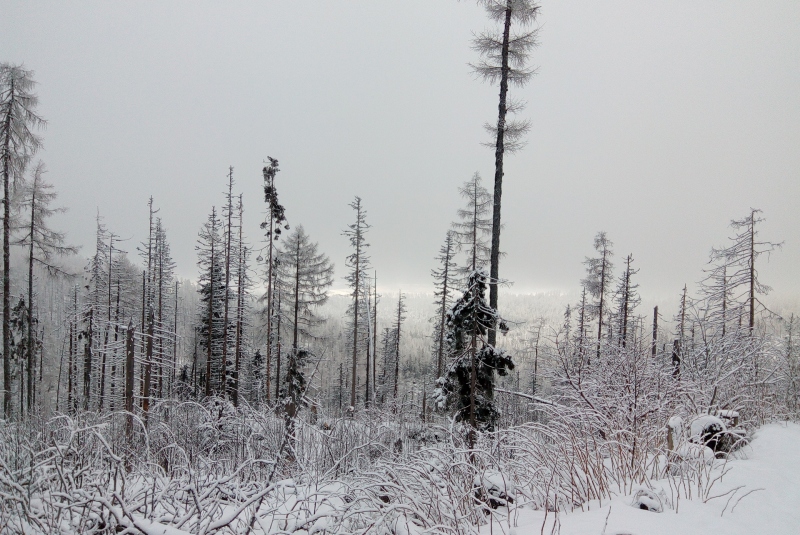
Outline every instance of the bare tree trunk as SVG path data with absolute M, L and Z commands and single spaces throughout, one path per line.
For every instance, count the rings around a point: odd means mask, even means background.
M 125 373 L 125 410 L 128 414 L 127 419 L 127 434 L 130 440 L 133 424 L 133 401 L 134 379 L 134 340 L 135 328 L 131 319 L 126 331 L 126 350 Z
M 178 290 L 179 284 L 177 280 L 175 282 L 175 292 L 174 313 L 173 332 L 172 365 L 170 385 L 170 398 L 174 393 L 174 386 L 176 381 L 177 367 L 177 353 L 178 337 L 177 332 L 178 310 Z
M 106 364 L 111 325 L 112 303 L 112 275 L 113 253 L 113 242 L 114 234 L 110 232 L 108 273 L 107 284 L 108 288 L 107 303 L 107 321 L 104 336 L 103 353 L 102 357 L 99 400 L 99 409 L 101 413 L 104 407 L 105 395 L 106 371 Z
M 490 307 L 497 311 L 498 307 L 498 289 L 500 245 L 502 184 L 504 173 L 503 168 L 504 150 L 504 139 L 507 109 L 507 99 L 509 67 L 508 63 L 510 30 L 512 11 L 512 0 L 507 0 L 506 5 L 501 58 L 501 73 L 496 144 L 495 153 L 495 168 L 494 197 L 492 219 L 492 238 L 490 264 Z M 492 327 L 488 333 L 488 344 L 494 346 L 496 343 L 496 330 Z
M 154 335 L 154 311 L 150 305 L 148 308 L 147 323 L 146 357 L 144 375 L 144 387 L 143 392 L 142 407 L 146 422 L 149 411 L 151 391 L 151 382 Z
M 233 178 L 232 180 L 233 167 L 229 167 L 229 189 L 227 198 L 228 202 L 227 210 L 228 214 L 227 228 L 225 244 L 225 276 L 223 325 L 222 362 L 221 380 L 222 384 L 221 388 L 223 397 L 227 397 L 227 376 L 228 336 L 229 304 L 230 267 L 231 253 L 232 231 L 231 227 L 233 206 L 232 205 L 232 192 Z
M 652 342 L 652 349 L 651 347 L 652 357 L 656 358 L 657 353 L 657 343 L 658 321 L 658 306 L 655 306 L 654 309 L 653 319 Z
M 373 307 L 373 315 L 372 319 L 373 323 L 373 350 L 372 359 L 373 357 L 372 375 L 373 393 L 377 390 L 377 372 L 376 374 L 377 366 L 377 303 L 378 299 L 377 288 L 377 273 L 375 270 L 373 289 L 374 294 Z M 373 394 L 373 399 L 376 397 Z
M 598 328 L 597 343 L 596 356 L 598 360 L 600 358 L 602 334 L 603 318 L 605 312 L 604 305 L 605 288 L 606 288 L 605 282 L 606 278 L 606 266 L 607 250 L 604 245 L 603 252 L 601 273 L 599 302 L 598 315 Z
M 164 338 L 163 333 L 164 328 L 163 313 L 163 295 L 164 291 L 163 278 L 163 263 L 164 259 L 163 248 L 164 235 L 160 233 L 156 236 L 157 244 L 156 253 L 157 251 L 158 277 L 158 324 L 161 331 L 158 337 L 158 358 L 157 362 L 158 368 L 158 397 L 163 399 L 164 367 L 164 351 L 163 342 Z
M 365 408 L 368 408 L 370 404 L 370 385 L 371 363 L 373 356 L 373 350 L 374 346 L 372 344 L 373 337 L 371 332 L 368 333 L 369 346 L 367 354 L 366 363 L 365 399 Z M 367 282 L 367 300 L 366 307 L 368 315 L 367 318 L 368 329 L 372 331 L 372 310 L 371 295 L 372 291 Z
M 146 331 L 145 319 L 146 311 L 146 296 L 145 294 L 147 285 L 146 278 L 146 272 L 144 269 L 142 272 L 142 289 L 141 312 L 141 319 L 140 332 L 145 333 Z M 141 342 L 140 354 L 144 355 L 145 351 L 145 341 L 143 336 Z M 140 396 L 141 395 L 143 387 L 141 383 L 141 375 L 139 383 Z
M 440 308 L 440 312 L 437 354 L 437 373 L 436 377 L 439 378 L 443 376 L 444 356 L 444 339 L 447 302 L 449 278 L 449 271 L 451 247 L 451 240 L 448 234 L 447 247 L 445 254 L 445 264 L 443 276 L 442 297 Z
M 111 377 L 111 384 L 109 398 L 109 408 L 112 413 L 115 409 L 115 396 L 117 385 L 117 343 L 119 339 L 120 291 L 120 280 L 118 276 L 117 283 L 116 300 L 114 320 L 114 350 L 112 358 Z
M 68 388 L 67 409 L 70 414 L 75 413 L 76 405 L 73 380 L 75 363 L 75 348 L 76 344 L 75 335 L 77 319 L 77 285 L 74 288 L 74 299 L 73 303 L 74 311 L 74 315 L 70 322 L 69 347 L 68 370 Z
M 266 400 L 268 404 L 270 403 L 271 389 L 271 360 L 272 338 L 273 288 L 273 241 L 274 221 L 271 213 L 269 217 L 270 223 L 269 225 L 268 250 L 267 303 L 267 333 L 266 364 L 266 373 L 265 377 L 266 387 Z
M 400 348 L 401 333 L 402 313 L 402 292 L 400 290 L 398 302 L 398 313 L 396 326 L 395 353 L 395 362 L 393 395 L 396 401 L 398 396 L 399 376 Z
M 3 210 L 3 327 L 3 360 L 4 418 L 8 420 L 11 416 L 12 387 L 11 380 L 10 307 L 10 185 L 11 163 L 10 159 L 11 118 L 13 106 L 9 102 L 8 111 L 5 118 L 3 128 L 6 133 L 3 154 Z M 13 78 L 12 77 L 10 95 L 15 95 Z
M 469 413 L 470 429 L 468 435 L 468 446 L 470 450 L 474 450 L 476 441 L 477 426 L 476 413 L 476 401 L 475 399 L 477 387 L 477 360 L 476 356 L 477 346 L 477 338 L 476 333 L 473 329 L 471 340 L 470 357 L 471 361 L 470 382 L 470 402 Z M 470 459 L 473 459 L 473 453 L 470 453 Z
M 277 301 L 277 313 L 276 338 L 276 370 L 275 393 L 276 402 L 278 402 L 280 398 L 280 387 L 281 381 L 280 377 L 281 369 L 281 298 L 281 292 L 278 292 Z
M 242 199 L 240 194 L 239 201 L 239 221 L 238 252 L 239 254 L 237 270 L 237 299 L 236 322 L 235 355 L 233 400 L 236 407 L 239 403 L 240 389 L 241 341 L 243 326 L 243 310 L 244 302 L 245 252 L 243 244 L 242 203 Z
M 353 337 L 352 360 L 351 398 L 350 403 L 351 407 L 355 410 L 356 404 L 357 361 L 358 332 L 359 314 L 359 301 L 360 279 L 360 246 L 356 248 L 355 270 L 354 310 L 353 317 Z
M 750 244 L 749 267 L 749 330 L 751 337 L 754 333 L 755 315 L 755 250 L 754 246 L 755 230 L 755 210 L 751 211 L 750 230 Z
M 93 327 L 94 306 L 92 303 L 89 313 L 89 322 L 84 350 L 84 363 L 83 386 L 84 399 L 83 400 L 83 406 L 84 410 L 89 410 L 90 405 L 91 387 L 92 363 L 92 349 Z
M 631 266 L 632 255 L 628 255 L 626 265 L 626 271 L 624 277 L 624 290 L 622 312 L 622 345 L 623 348 L 627 346 L 628 323 L 630 290 Z
M 28 274 L 28 303 L 27 328 L 27 353 L 28 369 L 27 380 L 28 388 L 27 409 L 29 413 L 32 409 L 34 396 L 33 392 L 34 386 L 33 375 L 34 377 L 35 353 L 33 331 L 33 278 L 35 218 L 36 212 L 36 193 L 37 189 L 36 184 L 32 187 L 31 212 L 31 218 L 29 230 L 30 234 L 30 238 Z
M 210 240 L 211 244 L 210 267 L 209 274 L 210 272 L 209 283 L 210 287 L 207 322 L 207 352 L 206 373 L 205 396 L 209 397 L 212 393 L 211 383 L 212 379 L 212 355 L 213 333 L 213 315 L 214 291 L 214 285 L 215 275 L 214 268 L 216 260 L 215 255 L 215 229 L 212 225 L 212 236 Z

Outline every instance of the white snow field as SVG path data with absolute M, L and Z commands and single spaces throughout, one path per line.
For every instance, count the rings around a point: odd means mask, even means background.
M 643 510 L 634 506 L 635 491 L 603 503 L 593 502 L 589 510 L 555 514 L 523 508 L 511 509 L 509 517 L 486 526 L 483 533 L 495 535 L 518 535 L 559 533 L 563 535 L 759 535 L 800 535 L 800 424 L 768 424 L 757 431 L 751 444 L 742 449 L 735 460 L 714 462 L 709 480 L 712 484 L 708 492 L 701 490 L 704 496 L 687 499 L 681 490 L 681 498 L 667 481 L 656 481 L 648 494 L 663 505 L 663 512 L 659 513 Z

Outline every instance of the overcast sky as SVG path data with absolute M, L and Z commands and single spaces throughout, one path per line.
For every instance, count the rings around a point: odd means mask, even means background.
M 469 69 L 471 34 L 490 25 L 475 3 L 447 0 L 192 2 L 41 2 L 0 0 L 0 60 L 23 64 L 36 72 L 41 114 L 49 121 L 41 156 L 68 212 L 56 223 L 90 255 L 97 209 L 111 230 L 131 240 L 129 250 L 147 234 L 147 198 L 152 195 L 167 228 L 180 274 L 194 279 L 196 234 L 213 205 L 220 206 L 228 167 L 233 165 L 237 191 L 243 192 L 249 241 L 259 244 L 263 205 L 261 168 L 267 155 L 280 159 L 277 187 L 291 224 L 301 223 L 337 265 L 337 286 L 342 287 L 347 243 L 341 232 L 354 216 L 348 204 L 358 194 L 368 210 L 372 259 L 383 290 L 428 291 L 433 260 L 460 203 L 456 188 L 478 170 L 489 186 L 493 175 L 493 151 L 481 147 L 484 121 L 496 121 L 497 89 L 475 80 Z M 596 231 L 605 230 L 616 245 L 618 266 L 627 253 L 634 253 L 643 295 L 676 297 L 683 284 L 699 280 L 711 246 L 725 244 L 729 219 L 745 216 L 751 206 L 764 210 L 763 238 L 786 243 L 763 267 L 761 278 L 780 294 L 800 295 L 800 1 L 579 2 L 544 1 L 539 19 L 541 44 L 532 57 L 539 71 L 528 86 L 511 94 L 526 101 L 532 128 L 525 151 L 507 158 L 504 186 L 501 275 L 515 282 L 515 291 L 576 290 Z

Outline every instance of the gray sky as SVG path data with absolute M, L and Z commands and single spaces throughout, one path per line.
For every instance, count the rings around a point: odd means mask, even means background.
M 110 229 L 139 243 L 146 235 L 147 199 L 152 194 L 166 224 L 180 274 L 194 279 L 196 234 L 213 204 L 220 205 L 228 166 L 234 165 L 237 190 L 244 192 L 248 238 L 257 244 L 263 203 L 260 169 L 267 155 L 279 158 L 282 170 L 277 183 L 290 223 L 301 223 L 337 265 L 339 288 L 348 248 L 341 231 L 353 218 L 347 203 L 360 194 L 368 211 L 372 257 L 383 289 L 428 290 L 433 259 L 460 202 L 456 188 L 478 170 L 488 184 L 493 176 L 493 152 L 478 145 L 485 139 L 482 123 L 495 120 L 498 90 L 475 80 L 469 71 L 471 34 L 489 24 L 475 3 L 450 0 L 255 2 L 39 2 L 0 0 L 0 60 L 23 63 L 36 72 L 41 113 L 49 122 L 41 155 L 69 213 L 57 222 L 90 255 L 97 208 Z M 616 245 L 618 266 L 629 251 L 636 257 L 642 294 L 675 297 L 684 283 L 698 280 L 711 246 L 725 243 L 729 219 L 746 215 L 750 206 L 764 209 L 763 237 L 786 244 L 762 269 L 762 278 L 780 294 L 799 295 L 800 232 L 800 2 L 724 2 L 542 2 L 540 46 L 532 55 L 539 71 L 528 86 L 511 94 L 527 101 L 532 128 L 525 151 L 507 158 L 504 192 L 501 276 L 514 280 L 516 292 L 577 288 L 595 232 L 605 229 Z

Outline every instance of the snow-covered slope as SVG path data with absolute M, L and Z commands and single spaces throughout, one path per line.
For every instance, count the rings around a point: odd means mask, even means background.
M 620 496 L 608 502 L 592 504 L 591 510 L 556 515 L 522 508 L 511 512 L 511 518 L 492 525 L 493 534 L 519 535 L 559 533 L 563 535 L 704 535 L 713 534 L 736 535 L 800 535 L 800 424 L 770 424 L 758 430 L 752 443 L 739 453 L 738 458 L 727 462 L 716 461 L 710 479 L 713 483 L 705 499 L 695 496 L 690 500 L 682 497 L 678 500 L 666 481 L 654 482 L 653 486 L 656 491 L 664 489 L 664 512 L 657 513 L 639 509 L 632 506 L 634 495 Z M 489 533 L 490 529 L 487 525 L 484 532 Z

